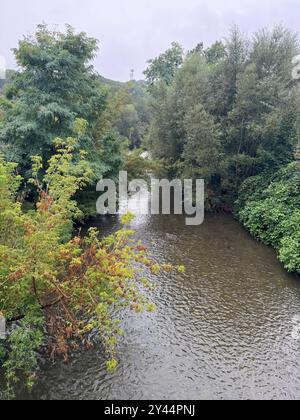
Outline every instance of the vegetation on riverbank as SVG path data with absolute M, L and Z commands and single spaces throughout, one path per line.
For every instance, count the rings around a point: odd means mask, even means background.
M 266 244 L 272 246 L 278 251 L 280 260 L 288 271 L 300 273 L 300 172 L 299 163 L 292 163 L 275 174 L 271 178 L 267 176 L 258 176 L 251 178 L 244 182 L 237 204 L 237 215 L 239 219 L 246 227 L 250 231 L 252 235 Z
M 300 143 L 300 91 L 298 79 L 293 76 L 293 59 L 300 51 L 298 35 L 278 25 L 272 30 L 261 30 L 249 40 L 234 26 L 226 42 L 217 42 L 206 49 L 202 43 L 185 55 L 179 44 L 173 44 L 169 50 L 150 62 L 146 74 L 151 101 L 152 120 L 148 138 L 148 145 L 154 157 L 165 160 L 169 165 L 170 176 L 204 178 L 206 182 L 206 206 L 208 210 L 235 211 L 239 219 L 255 237 L 278 250 L 280 259 L 289 271 L 299 271 L 300 245 L 299 212 L 300 206 L 299 163 L 294 163 Z
M 139 266 L 148 269 L 150 274 L 157 274 L 161 269 L 172 270 L 171 266 L 160 267 L 149 258 L 146 248 L 133 240 L 134 233 L 128 226 L 132 219 L 130 215 L 123 218 L 124 229 L 100 241 L 98 231 L 91 229 L 86 237 L 72 237 L 73 222 L 80 214 L 77 204 L 72 198 L 77 191 L 85 186 L 93 175 L 84 153 L 75 151 L 76 139 L 69 138 L 66 142 L 57 138 L 54 145 L 56 151 L 50 160 L 43 176 L 42 157 L 33 157 L 33 182 L 38 192 L 39 198 L 35 209 L 24 213 L 16 196 L 22 179 L 15 173 L 16 165 L 0 160 L 0 191 L 2 199 L 0 205 L 0 303 L 1 313 L 9 323 L 9 335 L 8 342 L 0 342 L 0 354 L 10 391 L 21 375 L 25 376 L 28 386 L 32 386 L 34 382 L 34 374 L 38 367 L 38 352 L 45 344 L 51 357 L 62 356 L 67 360 L 70 349 L 75 349 L 83 344 L 87 347 L 93 346 L 89 338 L 92 333 L 97 334 L 100 340 L 105 346 L 108 357 L 107 368 L 112 371 L 117 367 L 116 349 L 118 338 L 123 333 L 117 317 L 121 309 L 128 309 L 137 313 L 156 310 L 154 306 L 149 300 L 145 291 L 152 287 L 148 280 L 139 273 Z

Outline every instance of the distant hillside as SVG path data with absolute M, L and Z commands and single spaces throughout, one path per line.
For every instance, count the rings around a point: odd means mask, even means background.
M 123 87 L 125 83 L 108 79 L 100 75 L 99 74 L 99 78 L 100 82 L 112 88 L 118 88 L 116 89 Z
M 127 82 L 113 81 L 115 80 L 108 79 L 100 75 L 99 76 L 99 80 L 105 85 L 109 87 L 113 90 L 118 90 L 123 87 L 125 87 L 129 83 L 131 82 Z M 143 88 L 147 87 L 146 86 L 146 82 L 142 80 L 137 81 L 135 80 L 130 83 L 132 83 L 138 87 Z

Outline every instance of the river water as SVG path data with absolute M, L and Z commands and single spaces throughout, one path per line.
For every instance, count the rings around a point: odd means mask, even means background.
M 204 225 L 197 227 L 187 227 L 182 216 L 138 216 L 133 224 L 138 236 L 150 247 L 157 262 L 167 262 L 186 265 L 186 274 L 165 274 L 156 279 L 157 287 L 152 297 L 158 308 L 156 314 L 130 315 L 124 317 L 125 336 L 121 340 L 119 348 L 120 367 L 113 376 L 106 372 L 101 347 L 76 355 L 69 364 L 58 362 L 44 366 L 39 384 L 30 396 L 23 392 L 20 398 L 49 399 L 278 399 L 300 399 L 300 342 L 295 335 L 296 318 L 300 313 L 300 282 L 293 276 L 286 273 L 276 258 L 274 251 L 253 240 L 245 230 L 230 216 L 220 215 L 207 215 Z M 93 222 L 93 226 L 99 226 L 105 234 L 115 229 L 118 224 L 117 219 L 108 218 Z

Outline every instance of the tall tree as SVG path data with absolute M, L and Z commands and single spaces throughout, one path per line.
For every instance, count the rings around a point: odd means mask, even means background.
M 81 118 L 88 122 L 86 133 L 80 137 L 80 148 L 87 151 L 91 160 L 95 158 L 98 145 L 97 139 L 91 136 L 91 130 L 98 116 L 105 106 L 106 98 L 106 91 L 101 86 L 89 63 L 96 53 L 97 49 L 97 41 L 83 33 L 77 33 L 68 25 L 64 33 L 50 31 L 45 25 L 40 25 L 34 37 L 28 37 L 19 42 L 19 47 L 13 51 L 21 71 L 14 74 L 11 81 L 5 92 L 6 98 L 10 100 L 10 105 L 3 107 L 7 117 L 0 124 L 0 141 L 6 145 L 5 151 L 9 160 L 18 162 L 25 173 L 30 167 L 30 155 L 41 155 L 46 162 L 53 153 L 53 139 L 58 136 L 63 137 L 71 136 L 74 132 L 74 124 L 76 119 Z
M 148 67 L 144 73 L 149 84 L 152 86 L 159 82 L 163 82 L 167 84 L 171 84 L 174 77 L 178 68 L 183 62 L 183 49 L 178 43 L 174 42 L 169 50 L 157 57 L 148 61 Z

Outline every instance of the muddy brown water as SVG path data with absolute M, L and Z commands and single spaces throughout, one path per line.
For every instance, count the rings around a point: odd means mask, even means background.
M 186 227 L 182 216 L 140 216 L 132 223 L 138 235 L 150 248 L 159 263 L 167 262 L 186 265 L 186 274 L 165 274 L 156 279 L 157 287 L 152 297 L 158 308 L 156 314 L 124 315 L 125 336 L 121 339 L 119 349 L 120 367 L 113 376 L 105 371 L 105 361 L 100 347 L 76 355 L 70 363 L 44 364 L 41 379 L 30 396 L 24 391 L 20 392 L 19 398 L 53 399 L 300 399 L 300 342 L 295 335 L 295 317 L 300 314 L 300 281 L 284 271 L 273 250 L 255 241 L 231 216 L 217 215 L 207 215 L 204 225 L 197 227 Z M 117 217 L 93 221 L 92 225 L 99 227 L 105 235 L 117 228 L 118 222 Z

